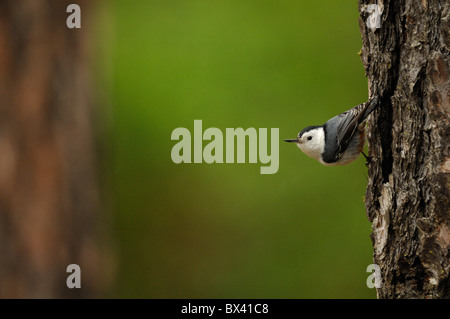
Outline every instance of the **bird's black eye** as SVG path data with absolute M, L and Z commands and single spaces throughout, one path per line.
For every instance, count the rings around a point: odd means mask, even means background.
M 308 136 L 307 140 L 312 140 L 312 136 Z

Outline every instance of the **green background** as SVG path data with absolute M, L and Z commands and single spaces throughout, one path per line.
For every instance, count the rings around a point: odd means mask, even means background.
M 107 18 L 100 37 L 106 52 L 104 63 L 108 78 L 108 117 L 110 122 L 104 172 L 113 219 L 113 233 L 117 251 L 117 282 L 116 297 L 135 298 L 375 298 L 376 292 L 366 287 L 366 267 L 373 262 L 370 229 L 363 202 L 367 180 L 367 170 L 362 156 L 352 164 L 342 167 L 325 167 L 304 155 L 296 146 L 281 141 L 293 137 L 305 126 L 324 123 L 329 118 L 367 100 L 367 82 L 358 53 L 361 47 L 357 1 L 236 1 L 133 1 L 106 1 Z M 173 164 L 170 154 L 175 141 L 171 140 L 171 131 L 180 126 L 193 130 L 194 119 L 203 119 L 203 130 L 209 127 L 228 128 L 280 128 L 279 171 L 273 175 L 260 175 L 260 164 Z

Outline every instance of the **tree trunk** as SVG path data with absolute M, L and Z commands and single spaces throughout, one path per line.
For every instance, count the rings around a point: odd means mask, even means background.
M 66 9 L 72 1 L 48 0 L 44 1 L 26 0 L 1 0 L 0 5 L 0 266 L 0 298 L 23 298 L 82 297 L 92 296 L 99 284 L 98 256 L 95 236 L 96 232 L 95 216 L 98 206 L 98 192 L 95 174 L 95 149 L 92 112 L 89 100 L 89 67 L 87 63 L 87 52 L 86 29 L 69 29 L 66 25 L 67 14 Z M 81 269 L 81 289 L 66 287 L 66 280 L 69 275 L 66 271 L 68 264 L 78 264 Z M 82 6 L 84 20 L 88 2 L 76 1 Z
M 369 169 L 369 179 L 366 196 L 366 206 L 368 217 L 372 224 L 373 260 L 381 269 L 381 285 L 377 292 L 379 298 L 450 298 L 450 292 L 450 217 L 449 213 L 450 163 L 450 113 L 449 92 L 450 4 L 448 0 L 421 0 L 377 1 L 382 11 L 380 28 L 370 28 L 366 23 L 371 13 L 366 8 L 375 1 L 359 0 L 360 27 L 363 43 L 361 58 L 368 78 L 369 94 L 380 97 L 382 105 L 371 117 L 368 126 L 369 154 L 373 157 Z

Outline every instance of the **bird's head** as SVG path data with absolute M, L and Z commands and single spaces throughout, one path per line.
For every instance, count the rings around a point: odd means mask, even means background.
M 300 149 L 303 152 L 308 156 L 317 160 L 321 162 L 321 156 L 324 151 L 325 143 L 325 134 L 323 126 L 309 126 L 302 130 L 298 135 L 296 139 L 287 139 L 284 141 L 295 143 Z

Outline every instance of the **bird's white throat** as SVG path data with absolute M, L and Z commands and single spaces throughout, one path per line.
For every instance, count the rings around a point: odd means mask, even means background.
M 297 143 L 297 145 L 303 153 L 304 152 L 308 156 L 322 162 L 321 156 L 324 151 L 325 143 L 325 134 L 323 128 L 317 128 L 309 131 L 302 135 L 302 143 Z M 310 140 L 307 139 L 308 136 L 312 136 L 312 139 Z

